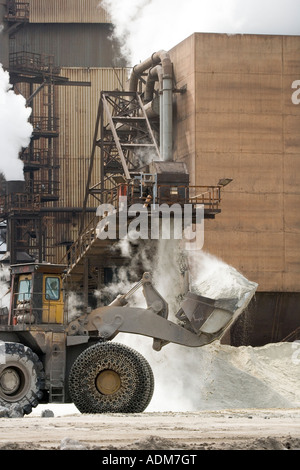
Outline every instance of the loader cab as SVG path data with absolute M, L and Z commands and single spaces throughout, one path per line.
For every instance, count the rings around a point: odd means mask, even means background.
M 11 292 L 11 303 L 9 315 L 9 324 L 16 326 L 23 326 L 42 324 L 62 324 L 64 320 L 63 278 L 62 278 L 65 266 L 42 263 L 35 263 L 33 264 L 15 265 L 11 266 L 12 279 Z

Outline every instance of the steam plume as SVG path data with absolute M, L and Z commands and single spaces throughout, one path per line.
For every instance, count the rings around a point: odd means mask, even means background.
M 151 56 L 153 52 L 163 49 L 169 50 L 187 37 L 196 32 L 209 32 L 234 34 L 238 33 L 245 34 L 275 34 L 300 35 L 300 25 L 298 19 L 300 15 L 300 3 L 296 0 L 266 0 L 262 2 L 257 0 L 212 0 L 208 2 L 204 0 L 162 0 L 102 0 L 101 4 L 109 13 L 115 28 L 115 35 L 122 40 L 124 56 L 128 58 L 132 66 Z
M 32 132 L 32 127 L 28 120 L 31 113 L 31 108 L 27 108 L 25 98 L 21 95 L 15 94 L 10 83 L 9 73 L 3 69 L 0 63 L 0 169 L 7 180 L 24 180 L 22 162 L 18 157 L 20 151 L 28 146 Z

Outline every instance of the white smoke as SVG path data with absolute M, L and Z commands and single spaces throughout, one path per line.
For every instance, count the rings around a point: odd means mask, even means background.
M 300 24 L 298 20 L 300 16 L 300 2 L 296 0 L 243 0 L 212 0 L 208 2 L 204 0 L 187 0 L 183 2 L 179 0 L 102 0 L 101 5 L 108 11 L 115 26 L 115 35 L 121 40 L 124 55 L 128 58 L 132 66 L 150 57 L 152 53 L 162 49 L 169 50 L 190 35 L 197 32 L 206 32 L 236 34 L 277 34 L 300 35 Z
M 75 292 L 71 291 L 66 294 L 65 301 L 65 308 L 67 315 L 67 321 L 69 322 L 73 321 L 83 314 L 84 310 L 84 303 L 82 297 Z
M 0 309 L 5 307 L 9 308 L 10 298 L 9 284 L 10 278 L 10 272 L 9 267 L 1 266 L 0 269 Z
M 26 106 L 26 99 L 21 95 L 17 95 L 11 88 L 9 73 L 3 69 L 0 63 L 0 169 L 7 180 L 24 180 L 23 169 L 23 163 L 18 157 L 21 150 L 29 145 L 32 132 L 32 126 L 28 121 L 32 110 Z

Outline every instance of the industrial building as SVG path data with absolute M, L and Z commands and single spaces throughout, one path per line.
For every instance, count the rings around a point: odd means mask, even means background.
M 298 205 L 299 195 L 300 107 L 292 102 L 293 83 L 300 75 L 299 55 L 300 49 L 300 36 L 195 34 L 173 48 L 170 53 L 174 66 L 176 88 L 187 87 L 187 95 L 176 95 L 176 117 L 174 134 L 176 138 L 174 148 L 175 158 L 187 162 L 194 177 L 194 184 L 213 184 L 220 178 L 229 177 L 234 180 L 225 188 L 222 198 L 222 212 L 215 220 L 206 222 L 204 249 L 216 255 L 259 284 L 256 301 L 248 313 L 249 321 L 245 323 L 244 335 L 250 342 L 254 335 L 258 344 L 282 340 L 297 328 L 299 336 L 300 232 Z M 244 331 L 240 323 L 237 330 Z M 243 341 L 242 335 L 235 341 Z
M 112 26 L 105 11 L 98 7 L 98 0 L 93 0 L 85 5 L 80 1 L 59 1 L 43 2 L 34 0 L 29 2 L 7 2 L 1 5 L 1 22 L 4 26 L 1 36 L 0 62 L 10 72 L 10 80 L 16 92 L 20 92 L 26 97 L 28 106 L 32 108 L 31 121 L 34 131 L 31 145 L 20 156 L 24 163 L 24 182 L 7 182 L 8 194 L 15 194 L 22 186 L 27 195 L 13 201 L 7 200 L 9 216 L 9 232 L 8 249 L 12 263 L 26 259 L 27 255 L 35 259 L 57 262 L 65 255 L 66 249 L 78 236 L 78 229 L 85 192 L 99 99 L 100 90 L 122 87 L 128 72 L 123 59 L 119 59 L 118 45 L 110 39 Z M 99 164 L 92 176 L 92 183 L 100 180 Z M 91 201 L 94 213 L 96 201 Z
M 259 284 L 258 293 L 246 313 L 232 329 L 230 341 L 234 345 L 245 344 L 260 345 L 269 342 L 299 339 L 300 329 L 299 301 L 300 297 L 300 226 L 297 208 L 299 196 L 300 107 L 292 102 L 292 83 L 300 77 L 300 37 L 294 36 L 204 34 L 196 32 L 167 52 L 172 64 L 172 101 L 173 105 L 172 156 L 174 161 L 184 163 L 188 169 L 190 186 L 214 188 L 224 179 L 233 180 L 222 191 L 221 212 L 205 218 L 205 233 L 204 250 L 219 257 Z M 98 202 L 92 193 L 104 177 L 99 148 L 95 148 L 95 143 L 100 141 L 99 104 L 101 91 L 125 91 L 131 71 L 119 53 L 118 44 L 110 39 L 112 25 L 105 11 L 99 8 L 99 0 L 84 2 L 78 0 L 31 0 L 27 2 L 9 2 L 1 7 L 1 21 L 5 26 L 1 39 L 0 61 L 9 72 L 15 88 L 24 94 L 33 110 L 32 119 L 34 134 L 31 146 L 20 155 L 24 162 L 24 196 L 21 204 L 11 197 L 16 194 L 16 182 L 7 182 L 5 214 L 9 225 L 9 249 L 11 256 L 18 253 L 21 258 L 9 259 L 13 263 L 28 255 L 43 261 L 60 262 L 76 241 L 84 227 L 93 219 Z M 153 135 L 158 134 L 157 114 L 153 121 Z M 152 58 L 144 74 L 151 75 Z M 81 265 L 81 271 L 87 270 L 89 265 Z M 39 206 L 34 202 L 39 194 Z M 103 282 L 103 272 L 98 274 Z

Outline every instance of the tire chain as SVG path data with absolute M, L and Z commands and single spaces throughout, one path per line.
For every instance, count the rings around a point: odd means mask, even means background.
M 152 397 L 154 386 L 154 379 L 151 367 L 143 356 L 136 351 L 126 346 L 116 343 L 105 343 L 101 342 L 88 348 L 79 355 L 72 366 L 69 378 L 69 386 L 71 397 L 78 409 L 83 413 L 103 413 L 107 412 L 120 413 L 133 413 L 142 412 L 148 405 Z M 95 383 L 97 376 L 102 370 L 110 369 L 120 374 L 121 380 L 121 388 L 115 394 L 109 395 L 102 395 L 97 389 Z

